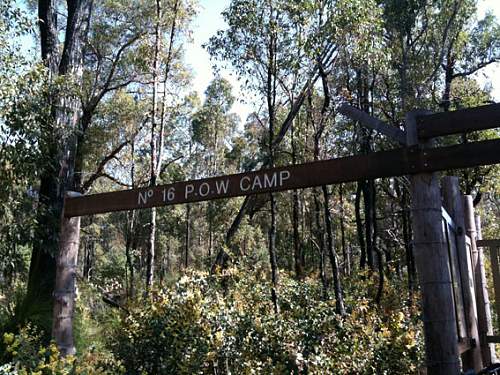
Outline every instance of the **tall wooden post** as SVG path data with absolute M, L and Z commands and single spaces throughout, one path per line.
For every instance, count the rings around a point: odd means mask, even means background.
M 56 278 L 54 294 L 53 326 L 52 331 L 52 336 L 62 356 L 72 355 L 76 353 L 73 335 L 73 321 L 76 293 L 76 279 L 78 255 L 78 251 L 80 236 L 80 217 L 74 217 L 68 218 L 64 217 L 64 207 L 61 222 L 61 229 L 59 243 L 59 251 L 57 258 Z M 72 192 L 68 192 L 66 197 L 74 196 L 80 194 Z
M 478 324 L 476 302 L 474 288 L 474 276 L 470 251 L 466 245 L 464 209 L 458 177 L 447 176 L 442 178 L 443 204 L 453 220 L 457 228 L 456 233 L 456 248 L 457 250 L 463 296 L 466 323 L 467 327 L 467 336 L 473 340 L 471 349 L 462 354 L 462 360 L 463 370 L 473 369 L 477 374 L 483 367 L 478 330 Z
M 499 317 L 500 311 L 500 269 L 498 256 L 499 248 L 500 246 L 494 245 L 489 246 L 490 256 L 491 268 L 494 284 L 495 303 L 497 318 L 497 330 L 500 330 L 500 321 Z
M 489 298 L 489 293 L 487 288 L 487 284 L 486 273 L 484 263 L 485 256 L 482 246 L 478 246 L 478 244 L 476 241 L 476 245 L 478 248 L 478 254 L 480 254 L 482 274 L 482 280 L 484 300 L 484 306 L 486 318 L 487 335 L 491 337 L 494 333 L 493 326 L 493 321 L 491 313 L 491 304 Z M 483 239 L 482 234 L 481 216 L 477 215 L 474 216 L 475 221 L 477 236 L 477 240 L 479 241 Z M 491 357 L 491 363 L 496 363 L 497 359 L 495 347 L 495 343 L 490 343 L 488 344 Z M 490 251 L 492 250 L 490 247 Z
M 484 266 L 484 257 L 482 249 L 477 247 L 478 232 L 477 231 L 474 212 L 473 199 L 470 195 L 464 196 L 465 220 L 466 230 L 471 241 L 472 263 L 474 272 L 475 284 L 475 290 L 477 305 L 478 327 L 481 344 L 481 349 L 484 366 L 489 366 L 492 362 L 492 355 L 494 352 L 494 348 L 492 344 L 488 344 L 487 340 L 487 336 L 492 334 L 492 330 L 490 306 L 487 288 L 485 271 Z
M 411 209 L 415 259 L 422 295 L 422 303 L 426 352 L 427 371 L 428 375 L 455 375 L 460 373 L 460 364 L 458 354 L 458 345 L 451 278 L 447 248 L 442 227 L 441 195 L 437 173 L 419 173 L 411 176 L 411 184 L 412 202 Z M 413 111 L 406 115 L 407 146 L 418 145 L 415 116 L 419 112 Z

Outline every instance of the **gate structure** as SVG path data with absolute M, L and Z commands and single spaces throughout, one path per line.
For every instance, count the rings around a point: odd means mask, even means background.
M 75 296 L 75 283 L 79 238 L 80 216 L 114 211 L 138 209 L 287 190 L 386 177 L 409 175 L 411 179 L 413 246 L 422 297 L 427 374 L 452 375 L 460 373 L 460 362 L 464 369 L 478 369 L 492 361 L 487 342 L 490 334 L 483 318 L 489 303 L 486 293 L 477 285 L 485 285 L 481 254 L 476 245 L 476 229 L 469 219 L 472 211 L 468 207 L 470 199 L 461 200 L 457 180 L 444 180 L 445 212 L 442 208 L 442 200 L 437 171 L 472 167 L 500 163 L 500 139 L 475 142 L 444 147 L 433 147 L 432 138 L 500 127 L 500 103 L 452 112 L 432 114 L 425 111 L 412 111 L 406 115 L 404 132 L 349 105 L 343 105 L 338 111 L 365 126 L 378 131 L 404 147 L 386 151 L 237 174 L 129 190 L 83 196 L 76 193 L 68 193 L 65 200 L 62 220 L 55 292 L 53 336 L 62 354 L 74 353 L 72 326 Z

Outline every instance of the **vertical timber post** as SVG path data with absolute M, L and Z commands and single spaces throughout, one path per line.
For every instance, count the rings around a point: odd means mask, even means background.
M 458 353 L 458 340 L 455 317 L 450 267 L 445 239 L 443 231 L 440 188 L 437 173 L 418 173 L 411 176 L 411 193 L 412 201 L 411 208 L 415 258 L 422 296 L 422 302 L 426 355 L 427 375 L 455 375 L 460 373 L 460 363 Z M 418 145 L 416 122 L 417 110 L 407 113 L 405 120 L 408 146 Z
M 500 311 L 500 281 L 499 264 L 498 255 L 499 249 L 496 245 L 489 247 L 490 253 L 490 257 L 491 267 L 494 283 L 495 304 L 497 317 L 497 330 L 500 330 L 500 321 L 499 317 Z
M 481 344 L 481 349 L 484 366 L 489 366 L 492 362 L 492 345 L 488 344 L 487 339 L 487 335 L 492 335 L 492 331 L 490 307 L 488 293 L 486 287 L 486 278 L 484 266 L 484 258 L 482 248 L 478 248 L 476 243 L 478 236 L 474 212 L 473 200 L 471 195 L 464 195 L 465 220 L 466 230 L 471 242 L 472 259 L 475 281 L 475 290 L 477 305 L 478 327 Z
M 484 306 L 485 311 L 486 321 L 487 336 L 491 336 L 494 334 L 493 327 L 493 322 L 491 312 L 491 306 L 487 284 L 488 286 L 484 261 L 485 257 L 483 247 L 478 247 L 478 254 L 480 255 L 481 265 L 481 282 L 483 290 Z M 477 235 L 476 238 L 478 240 L 483 240 L 482 231 L 481 218 L 479 215 L 475 215 L 475 222 Z M 491 355 L 491 363 L 496 363 L 497 359 L 495 347 L 495 343 L 488 343 L 489 350 Z M 492 251 L 491 247 L 489 250 Z
M 78 255 L 78 251 L 80 236 L 80 217 L 65 217 L 63 208 L 59 244 L 59 251 L 57 255 L 55 289 L 53 294 L 54 298 L 53 323 L 52 336 L 62 356 L 73 355 L 76 353 L 73 334 L 73 321 L 76 293 L 76 279 Z M 79 193 L 73 192 L 67 192 L 65 198 L 79 195 Z
M 462 354 L 463 371 L 473 369 L 477 374 L 483 367 L 480 342 L 478 331 L 478 322 L 476 306 L 476 301 L 474 289 L 474 275 L 472 265 L 471 254 L 467 248 L 465 234 L 465 216 L 462 198 L 460 191 L 459 181 L 458 177 L 446 176 L 442 178 L 443 204 L 453 220 L 457 228 L 456 237 L 456 244 L 464 302 L 465 317 L 467 326 L 467 335 L 472 341 L 472 348 Z

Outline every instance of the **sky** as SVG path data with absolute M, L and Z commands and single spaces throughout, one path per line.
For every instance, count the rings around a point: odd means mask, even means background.
M 207 86 L 214 76 L 209 55 L 202 47 L 217 30 L 227 28 L 221 13 L 229 3 L 229 0 L 200 0 L 200 8 L 199 13 L 193 24 L 193 42 L 186 47 L 186 62 L 191 66 L 194 80 L 193 81 L 194 88 L 200 95 L 203 99 L 203 94 Z M 500 64 L 498 63 L 493 66 L 489 66 L 476 75 L 476 79 L 483 86 L 491 83 L 493 89 L 492 93 L 495 101 L 500 101 Z M 479 18 L 483 16 L 487 10 L 491 10 L 500 21 L 500 0 L 479 0 L 478 5 Z M 222 76 L 230 81 L 234 88 L 234 94 L 237 99 L 244 100 L 244 96 L 235 75 L 226 70 L 221 72 Z M 240 101 L 236 100 L 231 111 L 238 114 L 243 121 L 247 116 L 252 110 L 251 106 Z
M 193 30 L 193 42 L 186 47 L 186 63 L 191 66 L 193 77 L 193 85 L 195 90 L 199 93 L 200 97 L 204 98 L 204 92 L 210 82 L 214 77 L 212 66 L 208 52 L 201 46 L 208 42 L 209 38 L 219 30 L 228 27 L 224 21 L 221 12 L 229 5 L 229 0 L 199 0 L 200 6 L 199 12 L 192 26 Z M 251 106 L 241 102 L 244 100 L 239 83 L 236 78 L 235 74 L 227 70 L 222 70 L 220 73 L 223 77 L 229 80 L 233 86 L 233 94 L 236 98 L 232 111 L 240 116 L 241 120 L 245 120 L 247 116 L 251 111 Z

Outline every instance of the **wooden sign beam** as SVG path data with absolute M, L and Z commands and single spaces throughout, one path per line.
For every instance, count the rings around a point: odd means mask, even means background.
M 387 136 L 392 140 L 397 142 L 401 145 L 406 145 L 406 136 L 404 132 L 400 129 L 394 126 L 389 125 L 378 118 L 374 117 L 363 111 L 347 104 L 343 104 L 338 110 L 342 114 L 356 121 L 359 121 L 360 124 L 366 127 L 377 131 Z
M 435 137 L 462 133 L 490 129 L 500 127 L 500 103 L 471 108 L 448 112 L 443 112 L 426 115 L 417 116 L 417 132 L 419 139 L 427 139 Z
M 500 239 L 483 239 L 477 241 L 477 246 L 484 247 L 496 247 L 500 248 Z M 500 313 L 500 310 L 499 311 Z
M 66 217 L 81 216 L 85 215 L 202 201 L 318 186 L 368 179 L 461 168 L 500 163 L 500 139 L 432 149 L 421 149 L 417 147 L 405 148 L 362 155 L 339 158 L 253 172 L 236 174 L 197 180 L 178 182 L 166 185 L 83 196 L 66 198 L 64 212 Z

